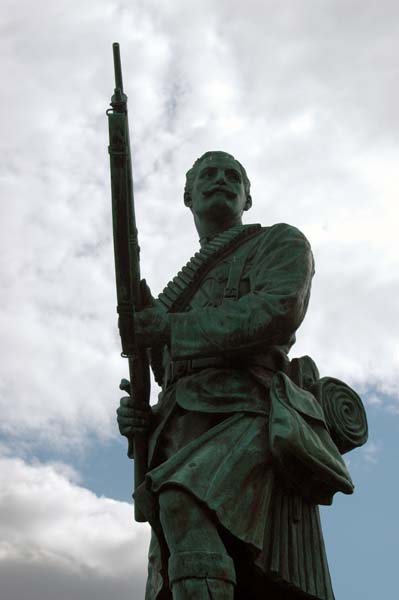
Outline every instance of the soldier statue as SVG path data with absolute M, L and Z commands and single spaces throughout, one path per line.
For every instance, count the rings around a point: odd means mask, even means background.
M 346 384 L 330 377 L 321 378 L 311 357 L 288 358 L 307 309 L 315 263 L 306 236 L 293 226 L 281 223 L 266 227 L 242 224 L 242 214 L 251 208 L 250 182 L 243 166 L 230 154 L 214 150 L 201 156 L 187 173 L 183 202 L 191 210 L 201 247 L 155 300 L 147 287 L 145 308 L 134 316 L 136 343 L 150 354 L 153 372 L 162 389 L 156 406 L 134 409 L 131 395 L 122 398 L 117 412 L 120 432 L 127 437 L 148 434 L 148 472 L 135 494 L 135 502 L 152 527 L 146 600 L 314 599 L 334 600 L 320 522 L 318 504 L 331 504 L 335 492 L 352 493 L 354 487 L 341 454 L 365 442 L 368 429 L 360 399 Z M 121 386 L 130 394 L 127 379 Z

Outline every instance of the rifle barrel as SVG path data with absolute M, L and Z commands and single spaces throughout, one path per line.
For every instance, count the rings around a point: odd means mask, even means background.
M 120 50 L 119 43 L 115 42 L 113 45 L 114 70 L 115 74 L 115 89 L 119 89 L 123 94 L 123 87 L 122 70 L 121 65 Z

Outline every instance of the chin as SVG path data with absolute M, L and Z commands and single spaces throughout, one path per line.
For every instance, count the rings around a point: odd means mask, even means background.
M 224 205 L 216 205 L 211 207 L 207 214 L 211 215 L 213 219 L 218 220 L 228 220 L 236 218 L 236 212 L 231 210 L 231 207 Z
M 227 199 L 224 195 L 220 197 L 216 197 L 203 209 L 205 209 L 201 214 L 210 214 L 213 216 L 220 215 L 226 217 L 234 217 L 236 213 L 235 208 L 232 204 L 231 200 Z

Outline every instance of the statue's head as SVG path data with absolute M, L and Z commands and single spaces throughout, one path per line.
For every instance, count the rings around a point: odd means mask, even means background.
M 209 212 L 217 218 L 229 213 L 234 213 L 234 216 L 240 217 L 243 211 L 248 210 L 252 204 L 250 193 L 250 182 L 243 166 L 230 154 L 220 151 L 209 151 L 196 160 L 193 166 L 186 174 L 186 183 L 184 193 L 184 201 L 196 217 Z

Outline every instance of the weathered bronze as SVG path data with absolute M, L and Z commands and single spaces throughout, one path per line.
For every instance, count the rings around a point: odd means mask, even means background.
M 309 243 L 298 229 L 283 223 L 268 227 L 242 224 L 242 213 L 251 207 L 250 183 L 244 168 L 232 155 L 222 152 L 206 152 L 187 173 L 184 202 L 192 212 L 201 247 L 155 300 L 145 285 L 146 309 L 134 312 L 134 346 L 149 353 L 155 378 L 163 388 L 154 407 L 137 407 L 127 379 L 120 384 L 128 393 L 117 410 L 120 432 L 127 437 L 148 434 L 147 474 L 135 493 L 135 505 L 152 526 L 146 600 L 243 599 L 334 599 L 318 511 L 318 504 L 331 504 L 335 492 L 353 493 L 353 484 L 341 455 L 367 440 L 367 421 L 360 397 L 343 382 L 329 377 L 320 378 L 315 362 L 309 357 L 287 358 L 308 306 L 314 263 Z

